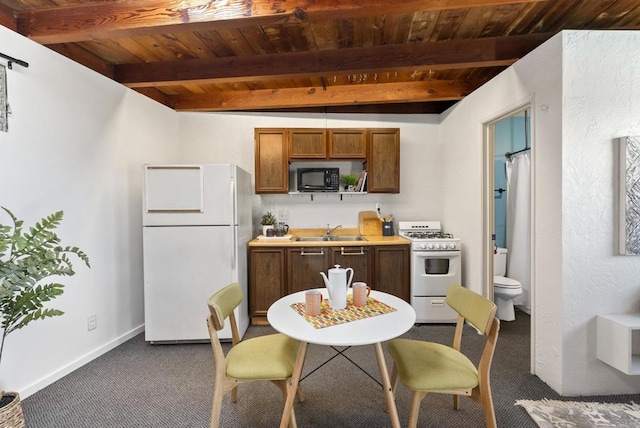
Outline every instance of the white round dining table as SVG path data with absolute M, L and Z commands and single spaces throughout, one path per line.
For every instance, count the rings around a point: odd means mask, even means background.
M 284 428 L 288 426 L 295 395 L 303 367 L 307 349 L 309 343 L 330 346 L 347 346 L 374 345 L 376 357 L 380 371 L 387 409 L 391 420 L 392 428 L 400 427 L 399 420 L 392 391 L 390 379 L 382 347 L 382 343 L 402 335 L 412 327 L 416 319 L 415 311 L 409 303 L 393 295 L 372 289 L 369 297 L 389 306 L 396 310 L 386 313 L 333 325 L 317 328 L 291 306 L 297 303 L 304 303 L 306 290 L 284 296 L 271 305 L 267 313 L 267 318 L 271 326 L 279 332 L 300 341 L 300 344 L 280 427 Z M 328 299 L 327 288 L 320 288 L 324 299 Z

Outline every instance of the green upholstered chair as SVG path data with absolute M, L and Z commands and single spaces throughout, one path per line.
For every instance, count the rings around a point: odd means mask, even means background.
M 232 283 L 216 293 L 208 300 L 210 315 L 206 318 L 214 356 L 215 366 L 215 380 L 210 428 L 217 428 L 219 424 L 223 396 L 228 392 L 232 392 L 232 402 L 237 402 L 237 385 L 244 382 L 259 381 L 270 381 L 280 388 L 286 401 L 289 390 L 290 380 L 294 368 L 299 342 L 281 334 L 273 334 L 240 341 L 235 317 L 234 310 L 243 301 L 243 293 L 238 283 Z M 217 332 L 223 328 L 228 317 L 232 332 L 232 347 L 225 357 Z M 295 415 L 292 410 L 290 426 L 296 427 Z M 300 389 L 298 391 L 300 402 L 303 398 Z
M 496 305 L 491 301 L 459 285 L 454 285 L 447 290 L 446 303 L 459 314 L 455 330 L 452 347 L 432 342 L 406 339 L 394 339 L 387 344 L 394 361 L 391 379 L 392 387 L 395 395 L 398 377 L 406 387 L 414 391 L 409 420 L 409 427 L 416 427 L 421 400 L 430 392 L 450 394 L 454 395 L 453 409 L 459 409 L 459 395 L 466 395 L 482 405 L 487 427 L 497 427 L 490 386 L 490 368 L 499 331 L 499 320 L 495 317 Z M 478 367 L 460 351 L 463 328 L 465 321 L 475 327 L 486 339 L 484 349 Z

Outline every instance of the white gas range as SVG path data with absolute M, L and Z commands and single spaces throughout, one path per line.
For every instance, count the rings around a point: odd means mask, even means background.
M 411 241 L 412 256 L 411 293 L 411 303 L 416 313 L 416 323 L 451 323 L 457 321 L 457 313 L 448 306 L 445 301 L 446 293 L 449 286 L 454 284 L 461 285 L 461 258 L 462 254 L 460 240 L 449 234 L 443 233 L 440 222 L 434 221 L 400 221 L 398 225 L 399 235 Z

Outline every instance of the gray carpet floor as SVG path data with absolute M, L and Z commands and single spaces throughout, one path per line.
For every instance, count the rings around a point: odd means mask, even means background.
M 213 357 L 209 344 L 149 345 L 141 334 L 22 401 L 28 428 L 117 427 L 208 427 L 213 386 Z M 384 400 L 373 346 L 349 347 L 343 353 L 360 368 L 330 347 L 309 345 L 303 376 L 304 402 L 294 404 L 299 427 L 390 427 L 388 415 L 384 411 Z M 519 399 L 548 399 L 613 402 L 640 402 L 640 395 L 562 398 L 538 378 L 529 373 L 529 316 L 518 311 L 516 321 L 502 323 L 491 374 L 493 397 L 499 427 L 537 427 L 524 409 L 513 404 Z M 279 425 L 283 403 L 280 391 L 268 381 L 240 385 L 238 403 L 231 403 L 229 394 L 223 401 L 221 427 L 275 427 Z M 467 398 L 461 398 L 461 410 L 453 411 L 451 395 L 430 394 L 422 402 L 419 421 L 419 427 L 484 427 L 484 418 L 480 405 Z M 450 344 L 454 327 L 450 325 L 423 324 L 413 327 L 404 337 Z M 401 425 L 407 426 L 411 397 L 411 392 L 399 383 L 396 399 Z M 480 336 L 469 327 L 463 337 L 463 348 L 474 361 L 478 361 L 481 351 Z M 273 329 L 267 326 L 251 326 L 244 338 L 272 333 Z M 391 357 L 386 353 L 387 362 L 391 370 Z

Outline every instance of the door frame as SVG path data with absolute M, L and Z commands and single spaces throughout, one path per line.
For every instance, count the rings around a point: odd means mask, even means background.
M 494 194 L 495 184 L 494 180 L 495 174 L 494 160 L 495 152 L 495 123 L 524 111 L 528 109 L 530 118 L 529 135 L 529 146 L 533 148 L 535 139 L 534 112 L 533 107 L 535 103 L 532 96 L 493 116 L 483 122 L 483 245 L 483 274 L 484 294 L 492 301 L 494 297 L 493 288 L 493 269 L 495 209 Z M 534 274 L 535 270 L 535 247 L 534 232 L 535 216 L 534 180 L 535 162 L 534 150 L 531 150 L 531 187 L 530 191 L 531 207 L 530 244 L 530 299 L 531 303 L 530 326 L 530 373 L 535 374 L 536 335 L 535 286 Z

